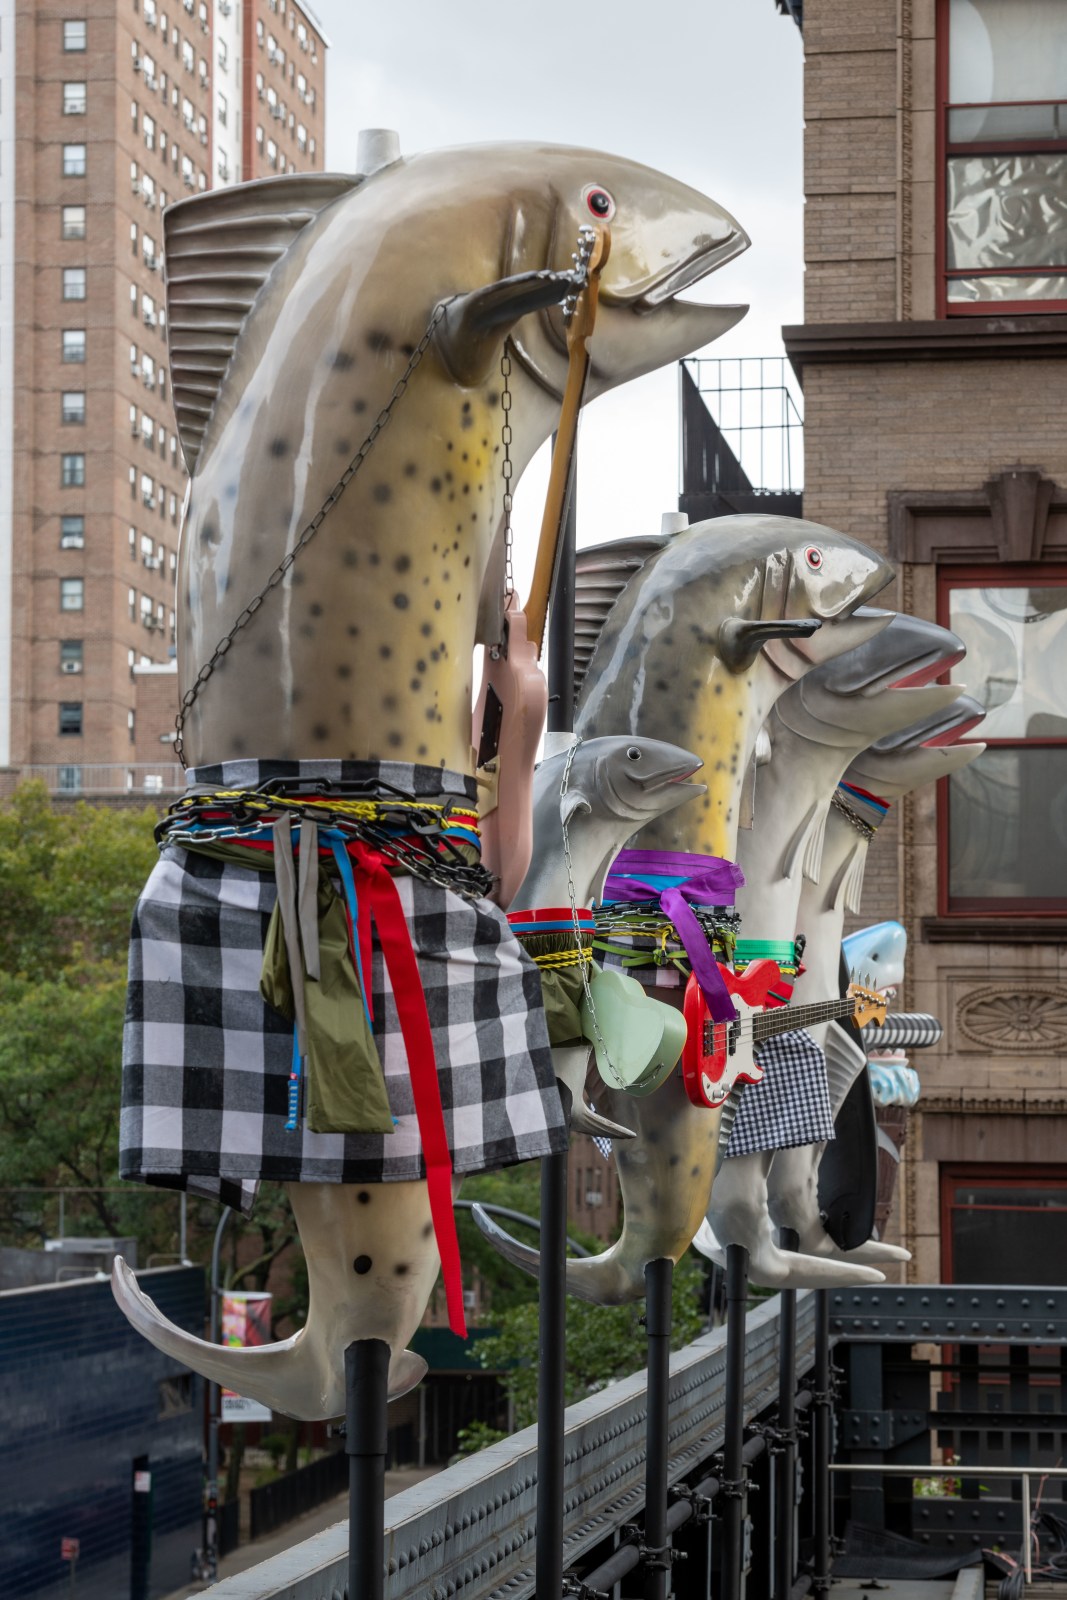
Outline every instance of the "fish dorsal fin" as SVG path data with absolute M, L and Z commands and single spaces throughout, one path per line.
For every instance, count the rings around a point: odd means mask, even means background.
M 194 475 L 203 437 L 240 331 L 269 274 L 304 228 L 326 207 L 358 186 L 363 179 L 344 174 L 310 173 L 263 180 L 198 195 L 169 207 L 164 216 L 168 349 L 177 428 L 189 473 Z

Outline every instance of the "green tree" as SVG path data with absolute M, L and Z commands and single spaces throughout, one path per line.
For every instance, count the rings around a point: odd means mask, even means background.
M 564 1398 L 569 1406 L 613 1381 L 643 1368 L 648 1363 L 641 1304 L 602 1308 L 570 1297 L 567 1303 L 567 1355 Z M 479 1360 L 488 1371 L 503 1371 L 503 1382 L 514 1405 L 516 1428 L 528 1426 L 536 1420 L 539 1374 L 537 1359 L 539 1309 L 535 1300 L 511 1306 L 500 1318 L 499 1332 L 476 1346 Z M 676 1266 L 673 1279 L 673 1316 L 672 1349 L 681 1348 L 704 1329 L 706 1318 L 701 1308 L 705 1279 L 704 1266 L 689 1254 Z

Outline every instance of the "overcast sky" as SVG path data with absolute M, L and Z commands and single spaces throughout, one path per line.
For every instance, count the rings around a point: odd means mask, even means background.
M 353 5 L 350 0 L 312 0 L 328 39 L 326 166 L 351 171 L 360 127 L 395 127 L 405 153 L 478 141 L 531 139 L 601 148 L 661 169 L 709 194 L 734 214 L 752 238 L 752 248 L 686 296 L 721 303 L 748 302 L 752 308 L 739 325 L 705 352 L 710 355 L 780 355 L 780 326 L 802 320 L 801 35 L 771 0 L 618 1 L 610 7 L 528 6 L 488 0 L 393 0 L 393 4 Z M 581 544 L 657 530 L 661 511 L 676 508 L 678 487 L 678 391 L 675 367 L 630 384 L 592 404 L 585 416 L 579 458 L 578 536 Z M 517 553 L 533 547 L 547 469 L 539 457 L 525 474 L 516 502 Z

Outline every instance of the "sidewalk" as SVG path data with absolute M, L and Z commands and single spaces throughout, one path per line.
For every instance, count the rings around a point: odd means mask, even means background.
M 348 1498 L 346 1493 L 336 1497 L 272 1534 L 253 1542 L 244 1543 L 219 1562 L 219 1579 L 229 1577 L 296 1545 L 328 1527 L 347 1518 Z M 385 1484 L 386 1499 L 440 1471 L 442 1467 L 396 1469 L 386 1473 Z M 165 1600 L 185 1600 L 211 1592 L 206 1584 L 190 1582 L 168 1596 Z

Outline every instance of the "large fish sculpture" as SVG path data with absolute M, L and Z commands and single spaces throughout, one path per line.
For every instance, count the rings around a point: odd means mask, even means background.
M 514 904 L 523 908 L 587 908 L 601 896 L 608 870 L 628 837 L 653 818 L 706 793 L 705 784 L 688 782 L 700 768 L 699 758 L 676 746 L 646 738 L 604 738 L 578 741 L 575 747 L 546 758 L 535 772 L 533 792 L 533 855 Z M 571 1131 L 607 1138 L 630 1138 L 629 1130 L 599 1115 L 586 1101 L 585 1088 L 590 1046 L 554 1045 L 552 1055 L 557 1078 L 566 1085 L 571 1097 Z M 475 1221 L 491 1238 L 497 1229 L 485 1212 L 475 1208 Z
M 735 516 L 701 523 L 675 536 L 631 578 L 608 616 L 587 668 L 575 726 L 584 738 L 624 734 L 651 736 L 666 729 L 704 761 L 706 797 L 652 821 L 631 840 L 632 846 L 734 858 L 746 772 L 761 727 L 779 694 L 813 667 L 862 641 L 873 629 L 872 622 L 851 623 L 849 615 L 892 580 L 890 564 L 844 535 L 802 520 L 768 516 Z M 707 1210 L 715 1167 L 719 1112 L 693 1105 L 677 1070 L 647 1099 L 598 1087 L 596 1110 L 631 1130 L 634 1138 L 614 1144 L 624 1210 L 622 1235 L 606 1252 L 566 1264 L 568 1292 L 597 1304 L 620 1304 L 645 1296 L 644 1265 L 655 1258 L 681 1259 Z M 510 1239 L 502 1248 L 511 1260 L 535 1272 L 538 1253 Z
M 805 953 L 805 970 L 793 994 L 798 1005 L 832 991 L 838 982 L 844 917 L 861 910 L 864 870 L 873 829 L 881 817 L 853 792 L 846 803 L 865 826 L 859 828 L 844 810 L 834 807 L 828 815 L 819 880 L 804 885 L 798 916 L 809 940 Z M 980 722 L 985 712 L 978 702 L 964 694 L 947 707 L 894 734 L 879 739 L 852 761 L 844 776 L 851 790 L 891 801 L 963 768 L 983 753 L 984 744 L 960 741 Z M 824 1227 L 819 1200 L 819 1168 L 824 1146 L 813 1145 L 780 1152 L 770 1170 L 768 1195 L 771 1217 L 778 1226 L 796 1229 L 804 1252 L 861 1263 L 908 1260 L 909 1252 L 874 1239 L 850 1251 L 840 1251 Z M 832 1110 L 838 1114 L 858 1073 L 866 1069 L 866 1051 L 861 1041 L 831 1022 L 811 1031 L 825 1049 Z
M 208 193 L 171 206 L 164 218 L 170 368 L 178 431 L 190 475 L 179 558 L 176 611 L 185 762 L 191 766 L 248 759 L 396 761 L 472 776 L 470 669 L 475 643 L 501 640 L 504 580 L 503 498 L 556 423 L 568 364 L 563 307 L 580 227 L 608 222 L 613 246 L 602 276 L 587 399 L 700 348 L 739 319 L 745 309 L 683 302 L 681 293 L 748 246 L 744 230 L 710 198 L 649 168 L 600 152 L 534 143 L 470 147 L 403 158 L 391 134 L 362 138 L 358 173 L 292 175 Z M 404 1393 L 424 1368 L 404 1346 L 420 1319 L 440 1263 L 424 1182 L 288 1184 L 310 1276 L 308 1324 L 290 1341 L 253 1351 L 215 1349 L 168 1323 L 120 1262 L 112 1278 L 118 1305 L 147 1338 L 206 1376 L 294 1416 L 320 1419 L 343 1411 L 343 1349 L 355 1338 L 380 1337 L 391 1345 L 390 1394 Z
M 237 638 L 187 714 L 184 738 L 190 765 L 243 755 L 405 760 L 471 771 L 471 657 L 475 642 L 499 639 L 503 565 L 489 558 L 501 532 L 504 491 L 502 429 L 508 424 L 514 481 L 557 423 L 568 364 L 561 299 L 580 226 L 609 222 L 613 245 L 601 281 L 587 400 L 703 346 L 738 320 L 745 309 L 682 302 L 679 294 L 748 246 L 741 226 L 712 200 L 658 172 L 600 151 L 516 143 L 461 148 L 390 160 L 368 175 L 295 175 L 208 193 L 171 206 L 165 220 L 170 359 L 178 429 L 191 475 L 178 572 L 179 671 L 182 693 L 319 512 L 387 408 L 392 416 L 323 526 Z M 402 396 L 393 397 L 438 307 L 448 306 Z M 510 357 L 510 410 L 502 410 L 501 356 Z
M 883 631 L 805 676 L 778 699 L 765 724 L 772 757 L 756 774 L 753 827 L 740 833 L 738 851 L 746 883 L 737 896 L 745 940 L 789 942 L 798 930 L 808 936 L 798 914 L 804 882 L 819 879 L 825 829 L 833 795 L 849 763 L 874 739 L 900 731 L 923 717 L 943 712 L 959 698 L 960 688 L 932 682 L 963 654 L 962 643 L 945 629 L 909 615 L 882 613 Z M 749 1280 L 766 1287 L 840 1286 L 871 1279 L 864 1267 L 780 1250 L 768 1211 L 768 1175 L 788 1151 L 753 1147 L 781 1120 L 785 1138 L 798 1122 L 788 1105 L 794 1090 L 784 1064 L 775 1060 L 763 1082 L 740 1090 L 737 1131 L 740 1136 L 753 1099 L 766 1103 L 755 1138 L 750 1128 L 747 1153 L 726 1154 L 715 1180 L 705 1228 L 698 1230 L 695 1247 L 721 1263 L 726 1245 L 737 1242 L 749 1251 Z M 837 974 L 825 989 L 804 986 L 812 1002 L 837 997 Z M 808 1093 L 794 1086 L 803 1105 L 814 1104 L 823 1086 L 814 1083 Z

